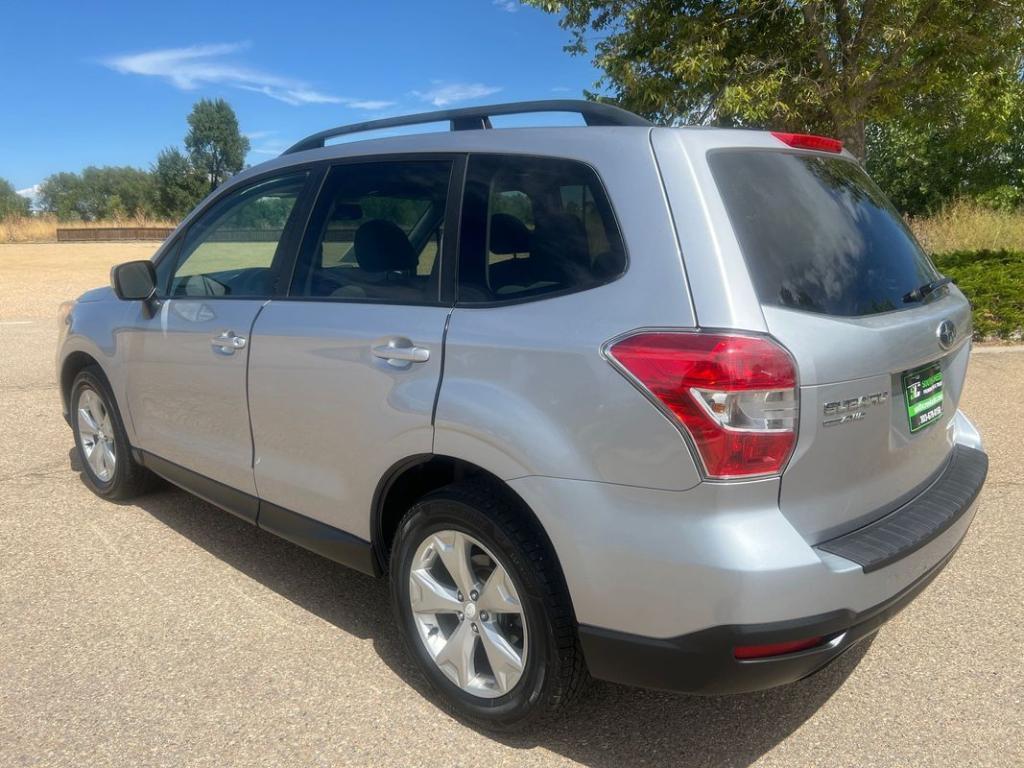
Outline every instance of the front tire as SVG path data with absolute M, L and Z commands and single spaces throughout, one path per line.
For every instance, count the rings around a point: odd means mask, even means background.
M 151 475 L 133 459 L 126 432 L 113 395 L 101 370 L 95 366 L 89 366 L 78 373 L 72 384 L 70 400 L 72 426 L 76 448 L 81 460 L 83 478 L 92 491 L 101 497 L 113 500 L 126 500 L 142 493 L 149 487 Z
M 405 643 L 444 705 L 456 715 L 494 729 L 511 730 L 560 711 L 576 695 L 586 677 L 567 588 L 545 537 L 523 508 L 522 503 L 508 491 L 473 482 L 452 484 L 427 495 L 406 514 L 399 526 L 391 556 L 391 588 L 397 618 Z

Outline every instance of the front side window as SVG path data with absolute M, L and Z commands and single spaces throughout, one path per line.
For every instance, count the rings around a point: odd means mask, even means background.
M 171 281 L 170 293 L 172 297 L 227 297 L 240 298 L 269 296 L 273 290 L 274 268 L 280 256 L 278 252 L 282 237 L 296 203 L 306 183 L 307 174 L 303 172 L 260 183 L 237 192 L 219 202 L 190 228 L 181 249 Z
M 460 303 L 487 303 L 517 300 L 595 287 L 619 276 L 626 268 L 625 250 L 608 201 L 594 171 L 584 164 L 564 159 L 477 155 L 470 157 L 460 239 L 459 296 Z
M 446 160 L 360 162 L 336 166 L 328 174 L 310 222 L 290 290 L 291 296 L 399 303 L 430 303 L 437 302 L 444 218 L 452 163 Z

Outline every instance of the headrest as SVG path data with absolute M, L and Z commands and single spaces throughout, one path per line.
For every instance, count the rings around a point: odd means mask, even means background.
M 589 246 L 585 227 L 580 219 L 574 215 L 565 213 L 557 213 L 538 219 L 533 236 L 531 258 L 538 256 L 560 262 L 566 261 L 581 266 L 590 266 Z
M 496 213 L 491 216 L 490 225 L 490 252 L 497 254 L 527 254 L 530 250 L 530 232 L 524 223 L 518 218 L 512 215 L 504 213 Z
M 364 271 L 375 272 L 412 270 L 416 268 L 418 260 L 413 248 L 404 232 L 394 223 L 379 218 L 364 223 L 356 230 L 353 247 L 358 265 Z

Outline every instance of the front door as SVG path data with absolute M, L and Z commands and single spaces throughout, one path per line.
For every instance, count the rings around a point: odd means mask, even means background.
M 255 479 L 261 500 L 369 540 L 369 511 L 378 481 L 394 463 L 409 456 L 432 452 L 432 412 L 441 374 L 443 334 L 449 309 L 439 298 L 441 252 L 446 248 L 446 212 L 452 160 L 437 159 L 348 163 L 333 167 L 325 180 L 302 245 L 288 296 L 265 307 L 255 322 L 249 374 L 249 394 L 253 434 Z
M 127 402 L 136 437 L 134 447 L 253 497 L 256 493 L 252 470 L 252 447 L 246 389 L 251 332 L 257 316 L 273 292 L 277 273 L 286 259 L 289 225 L 306 182 L 305 171 L 261 182 L 232 193 L 205 212 L 189 230 L 175 257 L 176 261 L 156 312 L 150 318 L 142 308 L 127 340 Z

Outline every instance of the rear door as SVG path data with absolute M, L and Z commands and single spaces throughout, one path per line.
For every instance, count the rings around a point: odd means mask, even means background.
M 839 155 L 766 149 L 724 149 L 708 153 L 708 162 L 771 334 L 789 348 L 798 365 L 800 390 L 799 442 L 781 481 L 780 508 L 811 543 L 828 539 L 883 515 L 925 488 L 945 466 L 954 440 L 953 421 L 966 373 L 971 328 L 968 303 L 955 287 L 941 287 L 924 296 L 918 289 L 940 277 L 898 215 L 856 163 Z
M 294 216 L 308 180 L 306 172 L 292 173 L 251 184 L 216 203 L 191 226 L 170 267 L 160 269 L 169 276 L 157 314 L 150 316 L 144 308 L 126 332 L 127 402 L 136 436 L 136 446 L 158 457 L 243 492 L 255 496 L 246 388 L 246 375 L 251 327 L 258 313 L 273 292 L 276 277 L 286 259 Z
M 249 372 L 249 395 L 255 456 L 255 479 L 261 500 L 369 540 L 369 510 L 378 481 L 394 463 L 411 455 L 430 453 L 433 447 L 432 413 L 441 374 L 443 337 L 450 304 L 441 300 L 442 255 L 448 247 L 456 211 L 447 205 L 451 181 L 462 177 L 452 170 L 462 159 L 432 158 L 338 164 L 329 171 L 310 220 L 287 296 L 265 307 L 255 322 Z

